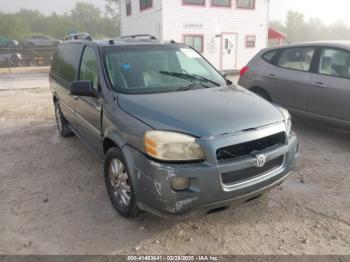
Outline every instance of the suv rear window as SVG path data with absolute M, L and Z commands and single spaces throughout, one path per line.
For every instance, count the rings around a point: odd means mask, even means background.
M 64 80 L 70 83 L 76 79 L 78 67 L 80 62 L 80 58 L 82 53 L 83 46 L 80 44 L 67 44 L 64 48 L 63 52 L 60 56 L 62 60 L 59 66 L 59 76 Z

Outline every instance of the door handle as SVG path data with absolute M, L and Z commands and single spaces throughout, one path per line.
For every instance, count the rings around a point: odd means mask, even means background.
M 276 75 L 271 73 L 272 74 L 267 74 L 266 77 L 273 79 L 277 79 L 277 76 Z
M 327 88 L 328 87 L 325 83 L 321 82 L 316 82 L 312 83 L 313 86 L 321 88 Z

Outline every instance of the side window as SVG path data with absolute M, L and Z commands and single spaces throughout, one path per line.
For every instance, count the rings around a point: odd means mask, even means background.
M 87 80 L 92 81 L 93 85 L 93 86 L 97 91 L 99 80 L 98 69 L 97 58 L 96 54 L 93 48 L 89 47 L 86 47 L 84 51 L 81 63 L 79 77 L 80 80 Z
M 349 52 L 337 49 L 323 49 L 321 54 L 319 68 L 319 73 L 321 74 L 333 76 L 337 76 L 345 78 L 350 78 L 350 54 Z
M 272 61 L 277 53 L 277 51 L 270 51 L 262 55 L 262 58 L 267 61 L 267 62 L 272 63 Z
M 63 51 L 63 58 L 59 68 L 59 76 L 64 80 L 70 83 L 76 80 L 78 68 L 82 50 L 82 45 L 80 44 L 69 44 L 67 45 L 66 45 Z
M 62 61 L 63 51 L 63 46 L 59 46 L 56 50 L 53 56 L 53 58 L 51 66 L 51 75 L 54 77 L 56 77 L 59 73 L 60 66 Z
M 315 48 L 303 47 L 301 48 L 295 48 L 287 49 L 283 51 L 280 57 L 277 65 L 284 68 L 292 69 L 306 72 L 310 70 L 311 65 L 313 56 L 315 52 Z

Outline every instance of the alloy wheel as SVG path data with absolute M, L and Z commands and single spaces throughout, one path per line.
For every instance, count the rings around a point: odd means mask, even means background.
M 127 207 L 130 205 L 131 201 L 131 188 L 129 184 L 127 171 L 123 163 L 118 159 L 113 159 L 110 164 L 109 171 L 109 176 L 112 188 L 113 195 L 118 202 L 122 207 Z

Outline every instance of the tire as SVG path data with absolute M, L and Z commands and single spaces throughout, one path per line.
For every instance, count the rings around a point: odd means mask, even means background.
M 56 122 L 59 134 L 63 137 L 69 137 L 73 135 L 73 133 L 69 127 L 68 124 L 67 120 L 64 117 L 61 110 L 58 102 L 55 102 L 55 112 Z
M 105 178 L 105 182 L 108 194 L 113 206 L 119 214 L 123 216 L 128 218 L 135 217 L 139 215 L 140 211 L 137 206 L 132 183 L 130 177 L 127 165 L 123 155 L 119 149 L 114 147 L 109 150 L 108 151 L 105 157 L 104 170 Z

